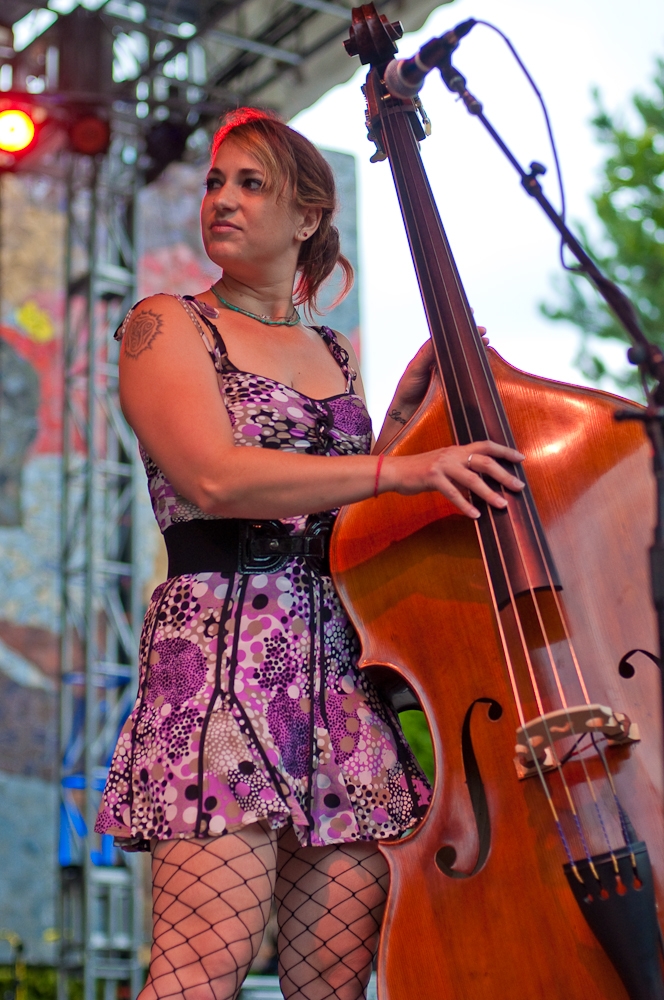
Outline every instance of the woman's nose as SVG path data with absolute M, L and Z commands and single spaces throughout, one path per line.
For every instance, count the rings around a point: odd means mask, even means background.
M 212 202 L 216 211 L 222 210 L 231 211 L 237 208 L 237 198 L 235 197 L 231 188 L 227 183 L 213 191 Z

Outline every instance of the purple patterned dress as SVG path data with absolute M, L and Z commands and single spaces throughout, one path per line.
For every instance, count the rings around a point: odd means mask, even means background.
M 149 840 L 217 836 L 264 818 L 275 830 L 291 822 L 302 845 L 318 845 L 397 837 L 416 823 L 429 801 L 430 788 L 403 737 L 396 717 L 357 666 L 359 643 L 329 576 L 317 572 L 304 557 L 292 556 L 281 570 L 271 573 L 195 573 L 170 578 L 155 590 L 146 614 L 140 648 L 140 678 L 138 699 L 118 738 L 96 825 L 97 832 L 113 834 L 125 849 L 148 849 Z M 367 454 L 371 445 L 371 422 L 363 402 L 352 390 L 354 374 L 331 329 L 318 330 L 347 377 L 347 392 L 322 400 L 312 399 L 281 383 L 236 369 L 228 359 L 222 339 L 210 321 L 218 313 L 195 300 L 180 300 L 213 356 L 237 446 L 268 447 L 319 455 Z M 172 524 L 209 517 L 179 494 L 142 449 L 154 511 L 162 533 Z M 305 531 L 306 516 L 284 519 L 294 535 Z M 216 334 L 214 353 L 203 329 L 204 323 Z

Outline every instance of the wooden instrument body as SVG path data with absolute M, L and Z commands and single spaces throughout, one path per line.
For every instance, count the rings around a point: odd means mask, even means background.
M 415 991 L 434 1000 L 501 1000 L 513 994 L 572 1000 L 626 1000 L 627 994 L 609 959 L 590 931 L 563 875 L 564 853 L 538 778 L 518 779 L 513 761 L 518 719 L 475 525 L 437 493 L 411 497 L 389 494 L 342 509 L 332 538 L 331 559 L 335 583 L 362 639 L 362 668 L 388 667 L 402 677 L 416 694 L 428 718 L 435 749 L 436 779 L 432 802 L 422 824 L 403 841 L 381 845 L 392 873 L 379 959 L 380 1000 L 412 1000 Z M 648 442 L 639 423 L 615 423 L 612 413 L 625 402 L 606 393 L 553 382 L 518 372 L 490 350 L 492 371 L 518 447 L 526 456 L 524 467 L 563 586 L 561 598 L 590 699 L 625 713 L 639 725 L 641 742 L 605 751 L 620 797 L 650 853 L 660 908 L 664 907 L 662 816 L 663 787 L 659 671 L 646 657 L 635 657 L 636 677 L 624 679 L 617 669 L 622 656 L 632 649 L 657 650 L 655 617 L 650 605 L 647 554 L 655 514 Z M 443 390 L 436 375 L 420 410 L 390 446 L 390 454 L 409 454 L 455 443 Z M 491 829 L 487 860 L 471 877 L 449 877 L 435 863 L 439 849 L 450 844 L 456 852 L 454 873 L 471 873 L 481 847 L 467 786 L 462 753 L 462 728 L 467 721 L 488 804 Z M 607 850 L 579 763 L 570 762 L 564 770 L 588 832 L 591 854 Z M 529 638 L 546 711 L 560 704 L 545 651 Z M 564 652 L 565 642 L 553 642 L 569 704 L 583 703 L 577 676 Z M 611 812 L 611 793 L 597 756 L 587 761 L 601 803 Z M 570 814 L 556 773 L 550 782 L 558 812 Z M 539 610 L 554 634 L 557 627 L 550 596 L 544 595 Z M 520 690 L 529 689 L 526 664 L 513 662 Z M 499 616 L 509 640 L 513 632 L 514 616 L 509 608 Z M 482 699 L 500 703 L 502 717 L 492 720 Z M 526 719 L 539 714 L 536 706 L 525 698 Z M 521 618 L 528 632 L 529 611 L 524 602 Z M 610 826 L 612 842 L 620 842 L 620 830 Z

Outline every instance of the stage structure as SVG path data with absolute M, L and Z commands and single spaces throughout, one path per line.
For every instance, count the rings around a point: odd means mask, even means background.
M 140 579 L 137 497 L 142 468 L 133 436 L 122 415 L 118 398 L 118 346 L 112 335 L 136 296 L 134 227 L 137 180 L 136 169 L 121 158 L 132 137 L 116 135 L 108 156 L 98 161 L 76 156 L 69 163 L 67 211 L 61 541 L 62 546 L 61 699 L 61 790 L 59 852 L 61 883 L 59 924 L 61 944 L 60 999 L 69 997 L 69 980 L 84 975 L 84 997 L 95 998 L 97 981 L 104 981 L 106 1000 L 116 996 L 118 983 L 129 982 L 134 997 L 141 987 L 142 893 L 138 856 L 116 853 L 110 835 L 92 836 L 99 798 L 117 736 L 135 698 L 138 645 L 143 609 Z
M 59 941 L 59 1000 L 67 1000 L 72 979 L 84 979 L 84 1000 L 118 1000 L 121 984 L 136 997 L 146 959 L 143 904 L 145 856 L 124 854 L 113 847 L 111 838 L 91 833 L 112 750 L 135 695 L 138 640 L 143 610 L 139 496 L 145 489 L 136 443 L 120 412 L 117 388 L 118 346 L 112 334 L 137 293 L 136 203 L 142 185 L 157 179 L 173 160 L 201 155 L 220 111 L 244 103 L 257 103 L 291 117 L 355 71 L 340 43 L 348 28 L 351 5 L 327 0 L 204 0 L 194 5 L 183 0 L 50 0 L 41 8 L 21 0 L 4 0 L 0 14 L 0 102 L 16 97 L 40 112 L 35 143 L 23 158 L 0 160 L 0 169 L 42 173 L 66 186 L 65 288 L 63 338 L 64 386 L 62 421 L 61 531 L 59 897 L 56 937 Z M 389 19 L 401 18 L 407 31 L 418 28 L 439 1 L 389 2 L 380 6 Z M 78 127 L 90 118 L 110 126 L 111 139 L 106 151 L 84 156 L 85 143 L 100 130 Z M 357 324 L 357 300 L 347 303 L 348 321 Z M 349 164 L 331 163 L 350 177 Z

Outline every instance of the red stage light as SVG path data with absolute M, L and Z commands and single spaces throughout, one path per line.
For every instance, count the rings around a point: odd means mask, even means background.
M 0 112 L 0 152 L 9 153 L 18 153 L 28 148 L 33 141 L 35 134 L 35 124 L 28 114 L 16 108 L 11 108 Z
M 70 139 L 72 148 L 76 152 L 87 155 L 96 155 L 107 150 L 110 138 L 110 127 L 109 122 L 94 115 L 86 115 L 75 122 L 70 128 Z

